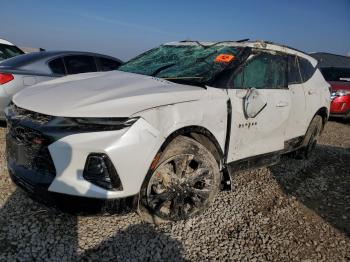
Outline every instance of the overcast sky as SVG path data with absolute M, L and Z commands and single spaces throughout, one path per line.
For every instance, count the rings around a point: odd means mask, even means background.
M 212 0 L 208 1 L 204 0 L 148 1 L 79 1 L 22 1 L 3 1 L 0 5 L 1 10 L 0 21 L 0 38 L 5 38 L 21 46 L 40 47 L 50 50 L 62 49 L 69 50 L 83 50 L 104 53 L 124 59 L 128 59 L 148 49 L 169 41 L 189 39 L 194 40 L 232 40 L 246 38 L 255 39 L 263 39 L 285 44 L 309 52 L 322 51 L 345 55 L 350 52 L 350 0 L 252 0 Z

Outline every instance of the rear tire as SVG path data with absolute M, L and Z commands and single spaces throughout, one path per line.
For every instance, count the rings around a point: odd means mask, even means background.
M 168 145 L 162 153 L 159 160 L 154 168 L 151 167 L 141 189 L 138 211 L 142 218 L 148 222 L 157 224 L 168 221 L 175 221 L 187 219 L 202 212 L 212 203 L 213 199 L 219 188 L 221 178 L 218 164 L 212 154 L 202 145 L 196 141 L 188 137 L 182 136 L 178 136 Z
M 316 115 L 312 120 L 306 133 L 304 139 L 303 143 L 303 147 L 295 152 L 295 155 L 297 159 L 308 159 L 312 154 L 315 148 L 317 143 L 317 139 L 318 139 L 321 132 L 322 131 L 323 123 L 322 117 L 318 115 Z

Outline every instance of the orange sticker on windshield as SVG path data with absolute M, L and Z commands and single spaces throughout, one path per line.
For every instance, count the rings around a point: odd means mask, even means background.
M 217 56 L 214 61 L 216 62 L 223 63 L 228 63 L 235 59 L 235 56 L 227 54 L 221 54 Z

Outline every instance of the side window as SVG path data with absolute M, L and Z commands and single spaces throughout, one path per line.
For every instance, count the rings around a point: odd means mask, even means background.
M 299 58 L 299 63 L 302 79 L 303 82 L 305 82 L 311 78 L 314 73 L 316 69 L 317 68 L 313 67 L 311 63 L 307 60 L 303 58 Z
M 52 73 L 61 75 L 65 75 L 66 74 L 65 67 L 63 61 L 62 57 L 55 59 L 49 62 L 49 66 L 52 72 Z
M 277 55 L 270 55 L 270 69 L 269 71 L 270 75 L 270 79 L 269 86 L 272 88 L 277 88 L 275 89 L 282 88 L 287 88 L 287 56 Z
M 99 65 L 99 70 L 102 71 L 106 71 L 117 70 L 121 63 L 115 60 L 110 59 L 102 57 L 97 57 L 97 58 Z
M 286 57 L 279 55 L 275 55 L 267 53 L 261 53 L 249 59 L 242 70 L 237 73 L 236 74 L 233 81 L 234 88 L 252 88 L 263 89 L 282 88 L 286 87 L 287 81 L 286 82 L 287 70 L 287 62 Z
M 67 73 L 70 74 L 74 74 L 90 72 L 96 72 L 97 70 L 94 57 L 90 56 L 78 55 L 71 55 L 73 56 L 68 56 L 64 57 L 64 61 L 67 69 Z
M 298 65 L 299 65 L 298 57 L 296 56 L 290 56 L 292 55 L 288 56 L 288 83 L 289 85 L 294 84 L 298 84 L 302 83 L 299 67 Z

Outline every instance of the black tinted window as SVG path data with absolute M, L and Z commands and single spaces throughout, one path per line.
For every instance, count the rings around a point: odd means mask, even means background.
M 52 72 L 55 74 L 65 75 L 66 74 L 64 65 L 63 60 L 62 58 L 58 58 L 56 59 L 55 59 L 49 62 L 49 66 Z
M 315 69 L 309 61 L 303 58 L 299 57 L 299 63 L 302 79 L 303 82 L 305 82 L 311 78 L 315 71 Z
M 0 44 L 0 61 L 13 57 L 23 54 L 25 53 L 15 46 L 8 45 L 2 44 Z
M 67 73 L 70 74 L 74 74 L 90 72 L 96 72 L 97 70 L 94 58 L 90 56 L 78 55 L 74 55 L 70 56 L 66 56 L 64 59 L 65 64 L 67 69 Z
M 322 68 L 320 69 L 326 81 L 350 81 L 346 79 L 350 79 L 350 68 L 339 68 L 329 67 L 327 68 Z
M 262 53 L 257 55 L 249 60 L 247 62 L 241 71 L 238 72 L 234 78 L 233 82 L 235 88 L 256 88 L 260 89 L 265 88 L 281 88 L 286 87 L 286 79 L 287 61 L 285 57 L 283 56 L 266 53 Z
M 298 57 L 296 56 L 289 56 L 288 59 L 288 84 L 299 84 L 302 82 L 299 68 L 299 64 Z
M 115 60 L 110 59 L 102 57 L 98 57 L 99 66 L 99 70 L 102 71 L 109 71 L 118 69 L 119 65 L 120 67 L 120 62 L 119 62 Z

